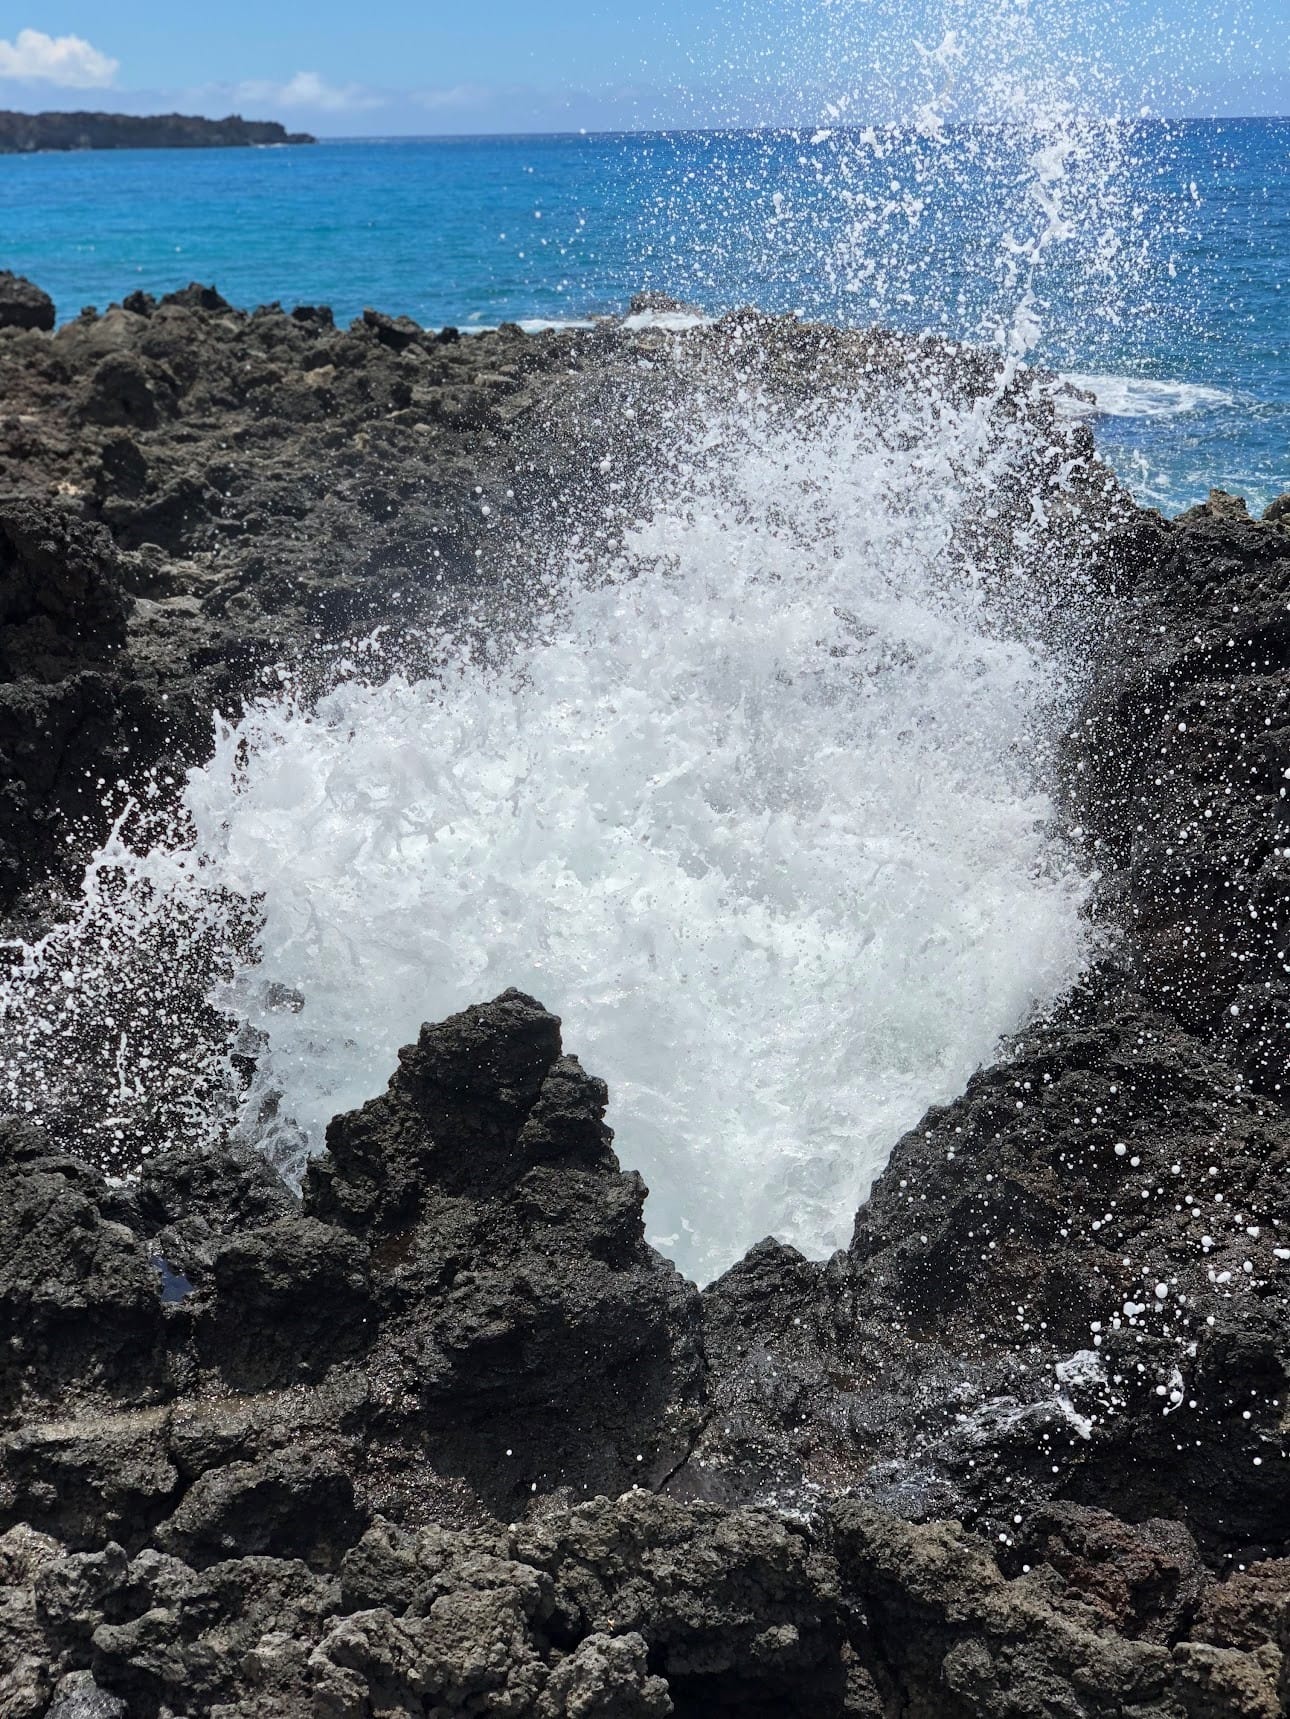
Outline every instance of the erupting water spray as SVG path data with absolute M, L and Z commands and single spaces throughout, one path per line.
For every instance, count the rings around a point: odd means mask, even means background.
M 835 218 L 822 230 L 796 206 L 793 187 L 768 200 L 778 284 L 808 265 L 829 271 L 860 311 L 923 327 L 943 319 L 935 257 L 969 228 L 982 262 L 957 308 L 962 331 L 990 337 L 998 353 L 993 387 L 957 394 L 935 364 L 793 416 L 746 396 L 668 452 L 646 504 L 593 572 L 569 551 L 549 610 L 491 653 L 447 635 L 432 642 L 433 673 L 345 679 L 317 700 L 285 692 L 217 725 L 213 758 L 191 775 L 177 822 L 164 841 L 131 840 L 128 819 L 91 866 L 78 914 L 17 958 L 3 992 L 5 1102 L 50 1129 L 97 1137 L 103 1162 L 235 1130 L 297 1174 L 333 1115 L 373 1095 L 420 1023 L 517 984 L 565 1017 L 568 1045 L 609 1082 L 620 1156 L 650 1182 L 649 1233 L 697 1278 L 712 1277 L 768 1232 L 817 1255 L 845 1242 L 854 1211 L 897 1137 L 1077 978 L 1090 954 L 1089 877 L 1049 798 L 1053 742 L 1079 695 L 1087 614 L 1079 571 L 1054 556 L 1048 531 L 1078 458 L 1035 460 L 1035 423 L 1005 408 L 1011 382 L 1042 331 L 1053 278 L 1078 273 L 1092 305 L 1111 307 L 1134 227 L 1115 118 L 1081 107 L 1070 76 L 1034 79 L 1028 7 L 987 8 L 990 32 L 948 26 L 917 46 L 927 90 L 911 124 L 845 129 L 846 101 L 804 146 L 807 178 L 826 179 Z M 993 537 L 990 566 L 972 551 Z
M 1028 447 L 1028 431 L 983 433 L 980 402 L 953 409 L 912 388 L 877 413 L 857 402 L 821 409 L 808 422 L 752 411 L 712 424 L 606 568 L 569 568 L 561 600 L 535 632 L 489 662 L 450 638 L 436 642 L 442 668 L 421 680 L 344 681 L 319 701 L 270 700 L 218 728 L 214 755 L 186 790 L 187 837 L 132 856 L 118 837 L 97 861 L 82 918 L 32 959 L 22 1101 L 47 1108 L 76 1041 L 126 994 L 171 1007 L 137 959 L 166 959 L 168 985 L 186 970 L 169 950 L 206 954 L 217 1008 L 238 1036 L 209 1041 L 205 1125 L 227 1126 L 231 1055 L 255 1068 L 236 1125 L 291 1173 L 319 1146 L 329 1117 L 377 1092 L 418 1023 L 518 984 L 564 1015 L 569 1042 L 610 1084 L 620 1152 L 651 1184 L 650 1234 L 696 1276 L 710 1277 L 768 1231 L 817 1254 L 845 1241 L 852 1213 L 895 1138 L 932 1102 L 950 1098 L 1005 1033 L 1074 981 L 1087 956 L 1086 881 L 1043 789 L 1050 737 L 1075 692 L 1077 662 L 1067 648 L 1075 591 L 999 585 L 963 553 L 963 540 Z M 108 1142 L 171 1069 L 148 1047 L 150 1077 L 101 1124 Z M 169 1133 L 192 1131 L 192 1101 L 180 1078 Z M 136 1063 L 147 1033 L 123 1018 L 120 1030 Z

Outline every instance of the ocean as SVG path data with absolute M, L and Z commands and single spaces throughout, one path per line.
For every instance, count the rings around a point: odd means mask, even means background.
M 234 305 L 328 303 L 345 320 L 370 305 L 436 326 L 579 320 L 620 312 L 641 288 L 671 293 L 711 315 L 747 303 L 855 326 L 873 322 L 1006 345 L 1077 380 L 1095 395 L 1097 445 L 1142 502 L 1176 512 L 1222 486 L 1261 508 L 1290 482 L 1290 120 L 1058 125 L 1047 141 L 1057 166 L 1037 171 L 1033 129 L 1020 149 L 1006 127 L 875 133 L 856 129 L 327 141 L 311 148 L 54 154 L 0 159 L 0 265 L 33 277 L 53 295 L 62 319 L 142 289 L 159 294 L 194 280 L 214 283 Z

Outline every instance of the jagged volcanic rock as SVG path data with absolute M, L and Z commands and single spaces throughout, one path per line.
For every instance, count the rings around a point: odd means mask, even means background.
M 687 1454 L 702 1383 L 697 1294 L 644 1240 L 642 1212 L 646 1190 L 638 1174 L 620 1172 L 603 1119 L 607 1088 L 561 1052 L 558 1021 L 527 996 L 512 992 L 430 1029 L 405 1053 L 387 1094 L 330 1126 L 327 1154 L 306 1177 L 304 1210 L 350 1232 L 370 1249 L 373 1340 L 368 1366 L 382 1381 L 385 1414 L 421 1429 L 436 1469 L 465 1475 L 497 1509 L 515 1509 L 527 1489 L 614 1492 L 634 1483 L 656 1486 Z
M 233 1153 L 159 1158 L 134 1190 L 114 1189 L 18 1124 L 0 1137 L 5 1352 L 0 1634 L 11 1662 L 8 1712 L 40 1714 L 51 1699 L 125 1700 L 128 1713 L 367 1711 L 653 1714 L 1001 1714 L 1090 1701 L 1089 1713 L 1273 1713 L 1286 1592 L 1282 1483 L 1241 1484 L 1241 1465 L 1279 1438 L 1245 1381 L 1277 1360 L 1283 1327 L 1256 1281 L 1236 1300 L 1179 1267 L 1201 1332 L 1184 1460 L 1166 1449 L 1175 1425 L 1150 1382 L 1172 1356 L 1167 1318 L 1109 1325 L 1105 1374 L 1050 1371 L 1086 1314 L 1102 1308 L 1113 1255 L 1099 1241 L 1071 1306 L 1045 1304 L 1038 1259 L 1025 1268 L 1037 1336 L 1016 1342 L 1013 1266 L 959 1276 L 965 1175 L 985 1155 L 973 1240 L 1021 1241 L 1043 1222 L 1046 1182 L 1070 1080 L 1096 1117 L 1095 1068 L 1133 1104 L 1144 1146 L 1153 1116 L 1180 1157 L 1204 1080 L 1170 1090 L 1181 1047 L 1151 1041 L 1153 1016 L 1132 1016 L 1109 1052 L 1091 1027 L 1068 1023 L 908 1137 L 861 1218 L 853 1251 L 820 1268 L 768 1243 L 701 1299 L 642 1239 L 640 1178 L 619 1172 L 602 1121 L 605 1089 L 562 1052 L 557 1021 L 531 999 L 514 992 L 431 1028 L 404 1052 L 388 1093 L 335 1123 L 300 1207 L 261 1161 Z M 1110 1115 L 1080 1136 L 1093 1185 L 1123 1174 L 1111 1137 L 1128 1122 Z M 1264 1099 L 1242 1099 L 1252 1186 L 1275 1169 L 1258 1134 L 1275 1120 Z M 1021 1506 L 989 1539 L 931 1517 L 1002 1507 Z M 696 1475 L 715 1493 L 798 1497 L 794 1522 L 767 1505 L 694 1501 Z M 1267 1553 L 1235 1587 L 1223 1549 L 1258 1536 Z M 920 1258 L 907 1223 L 913 1153 L 923 1153 L 918 1241 L 943 1259 Z M 1019 1069 L 1048 1100 L 1018 1111 Z M 938 1396 L 955 1373 L 977 1384 L 946 1403 Z M 1148 1206 L 1136 1247 L 1162 1215 Z
M 1113 642 L 1073 740 L 1078 801 L 1113 859 L 1108 910 L 1123 925 L 1143 991 L 1187 1028 L 1215 1041 L 1257 1086 L 1283 1099 L 1290 1052 L 1290 933 L 1285 912 L 1290 865 L 1290 519 L 1283 497 L 1260 523 L 1250 519 L 1242 501 L 1218 493 L 1171 525 L 1159 523 L 1146 543 L 1135 593 L 1134 626 Z
M 333 1124 L 329 1154 L 311 1170 L 302 1207 L 261 1160 L 232 1153 L 159 1157 L 134 1189 L 112 1188 L 26 1125 L 7 1123 L 0 1138 L 0 1332 L 6 1344 L 3 1400 L 12 1430 L 1 1497 L 6 1520 L 29 1519 L 80 1545 L 108 1532 L 133 1544 L 155 1527 L 159 1544 L 198 1558 L 256 1536 L 319 1557 L 319 1521 L 378 1506 L 408 1519 L 435 1515 L 421 1489 L 451 1483 L 465 1510 L 518 1511 L 537 1491 L 583 1495 L 658 1486 L 689 1452 L 704 1392 L 698 1293 L 643 1241 L 643 1182 L 618 1168 L 603 1121 L 606 1088 L 561 1051 L 558 1021 L 530 998 L 511 993 L 424 1032 L 404 1053 L 388 1094 Z
M 960 1102 L 930 1115 L 899 1143 L 858 1220 L 851 1250 L 821 1267 L 768 1243 L 706 1292 L 707 1344 L 719 1378 L 714 1415 L 691 1465 L 675 1484 L 712 1497 L 743 1495 L 759 1486 L 850 1486 L 914 1516 L 965 1515 L 1008 1543 L 1018 1514 L 1054 1496 L 1100 1505 L 1129 1517 L 1177 1516 L 1220 1565 L 1283 1547 L 1290 1531 L 1283 1412 L 1290 1263 L 1286 1117 L 1280 1108 L 1250 1091 L 1214 1053 L 1141 1005 L 1088 1018 L 1059 1021 L 1024 1039 L 1012 1060 L 975 1078 Z
M 527 1719 L 730 1714 L 925 1718 L 1066 1713 L 1188 1719 L 1277 1714 L 1290 1693 L 1285 1418 L 1288 1263 L 1285 958 L 1287 504 L 1257 522 L 1220 494 L 1175 523 L 1111 506 L 1091 576 L 1123 606 L 1066 752 L 1066 792 L 1104 858 L 1099 911 L 1121 931 L 1082 990 L 898 1143 L 843 1252 L 816 1263 L 769 1239 L 701 1296 L 643 1241 L 641 1183 L 614 1159 L 601 1083 L 565 1054 L 555 1017 L 514 991 L 421 1032 L 382 1096 L 334 1123 L 300 1197 L 242 1149 L 154 1154 L 136 1141 L 137 1180 L 110 1183 L 80 1158 L 70 1109 L 57 1138 L 11 1118 L 0 1131 L 0 1715 L 509 1714 Z M 616 408 L 674 389 L 666 339 L 651 330 L 443 338 L 372 311 L 345 333 L 318 307 L 244 314 L 197 286 L 158 304 L 144 295 L 58 331 L 0 330 L 0 729 L 4 900 L 69 876 L 113 809 L 106 785 L 177 771 L 201 750 L 211 708 L 254 690 L 261 666 L 334 640 L 378 614 L 489 613 L 519 526 L 631 482 L 632 435 L 597 460 Z M 906 345 L 743 315 L 685 338 L 701 374 L 767 377 L 796 410 L 821 386 L 881 387 L 911 361 Z M 966 354 L 953 377 L 969 398 L 989 381 Z M 403 600 L 410 565 L 444 569 Z M 521 475 L 540 437 L 541 477 Z
M 34 283 L 9 271 L 0 271 L 0 327 L 51 331 L 55 323 L 55 306 L 50 296 Z

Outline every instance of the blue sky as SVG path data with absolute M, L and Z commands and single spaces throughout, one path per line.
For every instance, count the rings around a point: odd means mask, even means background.
M 208 13 L 151 0 L 62 0 L 58 5 L 0 6 L 0 106 L 243 112 L 334 135 L 648 127 L 692 123 L 815 123 L 824 105 L 845 90 L 861 118 L 894 118 L 915 99 L 920 44 L 935 45 L 948 29 L 969 40 L 1024 11 L 1033 21 L 1035 39 L 1056 44 L 1051 58 L 1078 82 L 1089 54 L 1102 61 L 1101 81 L 1134 112 L 1140 103 L 1170 112 L 1290 113 L 1290 13 L 1282 0 L 1242 0 L 1237 9 L 1194 0 L 859 0 L 663 0 L 627 10 L 600 0 L 565 0 L 556 7 L 502 0 L 446 5 L 439 0 L 280 0 L 224 0 Z

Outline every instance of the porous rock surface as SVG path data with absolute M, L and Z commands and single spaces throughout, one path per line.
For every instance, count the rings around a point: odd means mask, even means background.
M 1244 1384 L 1279 1353 L 1271 1321 L 1193 1287 L 1195 1325 L 1224 1310 L 1184 1387 L 1201 1400 L 1167 1420 L 1153 1380 L 1190 1347 L 1165 1323 L 1143 1350 L 1126 1327 L 1100 1373 L 1067 1380 L 1090 1420 L 1077 1438 L 1050 1360 L 1074 1342 L 1085 1308 L 1072 1306 L 1024 1355 L 986 1277 L 945 1276 L 943 1318 L 912 1290 L 936 1279 L 928 1264 L 894 1256 L 874 1278 L 916 1335 L 858 1306 L 877 1230 L 899 1251 L 901 1199 L 879 1189 L 858 1226 L 857 1248 L 820 1270 L 767 1245 L 708 1293 L 707 1304 L 643 1240 L 641 1180 L 618 1169 L 604 1122 L 605 1087 L 562 1051 L 558 1022 L 531 998 L 511 992 L 421 1033 L 381 1098 L 337 1120 L 299 1202 L 258 1158 L 231 1153 L 160 1157 L 134 1188 L 114 1187 L 18 1122 L 0 1136 L 0 1316 L 5 1354 L 0 1559 L 4 1713 L 248 1713 L 778 1714 L 1273 1713 L 1289 1582 L 1276 1409 Z M 1113 1071 L 1145 1106 L 1144 1078 L 1160 1057 L 1126 1050 Z M 911 1139 L 925 1143 L 987 1099 L 989 1080 Z M 936 1410 L 954 1363 L 978 1382 Z M 1239 1484 L 1256 1450 L 1267 1452 L 1267 1485 Z M 927 1233 L 954 1225 L 955 1177 Z M 1247 1290 L 1266 1316 L 1285 1309 L 1262 1281 Z M 1008 1502 L 1007 1533 L 979 1531 Z M 1268 1114 L 1251 1100 L 1251 1141 Z
M 701 1295 L 643 1241 L 641 1183 L 614 1159 L 602 1084 L 565 1051 L 555 1017 L 516 991 L 421 1031 L 382 1096 L 335 1122 L 299 1197 L 257 1156 L 234 1149 L 141 1157 L 136 1181 L 110 1181 L 83 1157 L 73 1121 L 58 1140 L 15 1117 L 0 1132 L 0 1719 L 219 1714 L 653 1716 L 1277 1715 L 1290 1695 L 1290 1490 L 1286 1483 L 1287 1201 L 1285 866 L 1290 508 L 1276 503 L 1261 522 L 1220 494 L 1177 522 L 1111 509 L 1096 578 L 1121 607 L 1066 753 L 1067 795 L 1102 863 L 1101 910 L 1121 931 L 1079 993 L 898 1143 L 844 1250 L 821 1264 L 768 1240 Z M 341 335 L 323 310 L 234 312 L 208 288 L 43 331 L 0 332 L 0 624 L 5 899 L 33 917 L 109 816 L 100 783 L 174 771 L 201 748 L 210 708 L 254 690 L 261 669 L 397 606 L 414 557 L 445 569 L 413 592 L 416 614 L 488 611 L 502 559 L 542 510 L 629 480 L 633 445 L 601 471 L 604 418 L 650 364 L 671 388 L 670 346 L 653 331 L 443 339 L 374 312 Z M 859 386 L 853 339 L 731 318 L 694 348 L 816 387 L 821 359 Z M 888 378 L 909 353 L 872 336 L 860 369 Z M 539 419 L 547 465 L 528 472 Z
M 55 323 L 55 308 L 52 298 L 34 283 L 9 271 L 0 271 L 0 327 L 52 330 Z

